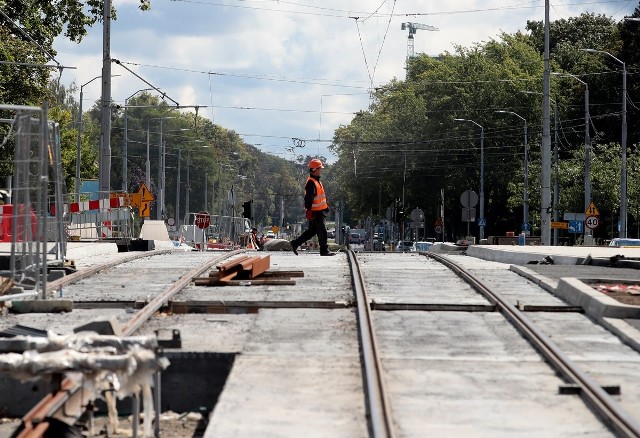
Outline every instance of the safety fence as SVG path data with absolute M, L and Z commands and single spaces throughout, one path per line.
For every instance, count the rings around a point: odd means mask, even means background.
M 14 147 L 13 160 L 1 163 L 6 169 L 10 169 L 12 176 L 0 217 L 0 276 L 11 278 L 16 286 L 33 291 L 33 295 L 45 296 L 48 268 L 48 264 L 63 263 L 66 253 L 66 237 L 62 215 L 62 200 L 63 184 L 59 125 L 47 119 L 48 108 L 46 103 L 41 107 L 10 105 L 0 105 L 0 123 L 8 125 L 0 144 L 6 148 Z M 58 213 L 50 216 L 48 205 L 49 198 L 57 208 Z
M 68 239 L 72 241 L 85 240 L 98 240 L 129 239 L 133 237 L 134 221 L 128 193 L 120 192 L 98 193 L 72 193 L 64 195 L 63 218 Z M 102 199 L 88 199 L 93 196 Z M 76 199 L 81 200 L 76 203 Z
M 196 217 L 203 213 L 189 213 L 187 225 L 182 226 L 180 232 L 180 239 L 193 246 L 199 249 L 229 249 L 238 246 L 247 246 L 249 236 L 251 232 L 251 224 L 250 220 L 246 218 L 218 215 L 208 215 L 208 219 L 209 226 L 200 229 L 196 224 Z

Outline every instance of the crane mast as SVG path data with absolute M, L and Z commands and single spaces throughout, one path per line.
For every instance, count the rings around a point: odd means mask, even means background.
M 432 31 L 439 31 L 439 29 L 432 26 L 419 23 L 407 22 L 401 24 L 401 30 L 406 30 L 407 28 L 409 32 L 408 36 L 407 49 L 407 61 L 414 56 L 414 35 L 418 29 Z

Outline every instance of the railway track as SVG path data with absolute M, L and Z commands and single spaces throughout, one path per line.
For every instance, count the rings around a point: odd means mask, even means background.
M 516 305 L 510 302 L 499 292 L 482 281 L 470 271 L 446 256 L 430 253 L 429 257 L 444 265 L 467 283 L 480 294 L 520 332 L 565 381 L 568 387 L 581 397 L 599 419 L 618 436 L 633 437 L 640 437 L 640 423 L 627 412 L 622 407 L 607 390 L 592 378 L 563 351 Z M 349 260 L 358 310 L 358 328 L 362 347 L 363 365 L 369 415 L 371 419 L 370 429 L 374 437 L 387 437 L 396 436 L 391 402 L 384 382 L 386 378 L 381 358 L 385 355 L 380 350 L 376 335 L 376 331 L 370 309 L 376 307 L 372 299 L 368 296 L 365 277 L 354 254 L 349 252 Z M 424 307 L 411 302 L 404 305 L 393 305 L 392 309 L 419 310 L 439 310 L 450 309 L 454 306 Z M 616 388 L 608 388 L 612 393 L 619 394 Z
M 68 406 L 87 405 L 83 399 L 88 395 L 81 390 L 83 381 L 73 376 L 68 376 L 63 379 L 57 392 L 48 395 L 44 398 L 22 418 L 22 426 L 12 435 L 18 438 L 35 438 L 46 436 L 48 430 L 51 426 L 51 419 L 59 418 L 68 421 L 66 412 L 74 410 Z M 191 283 L 194 279 L 221 262 L 244 251 L 233 251 L 208 258 L 167 285 L 122 325 L 122 336 L 133 336 L 142 325 L 150 319 L 160 308 L 168 303 L 172 297 Z M 170 254 L 170 251 L 159 250 L 148 253 L 136 253 L 98 264 L 86 269 L 69 275 L 49 284 L 47 290 L 53 292 L 79 281 L 85 280 L 123 264 L 156 256 Z M 138 278 L 141 288 L 149 283 L 149 278 Z M 155 435 L 160 436 L 159 421 L 155 422 Z M 137 427 L 133 430 L 137 436 Z
M 230 362 L 227 380 L 204 430 L 180 436 L 250 436 L 260 433 L 273 436 L 296 436 L 313 431 L 328 436 L 402 437 L 456 435 L 529 436 L 581 434 L 604 436 L 640 436 L 636 418 L 632 414 L 640 404 L 640 390 L 632 383 L 640 370 L 640 356 L 588 320 L 581 312 L 499 265 L 459 256 L 346 252 L 345 256 L 326 258 L 278 253 L 271 255 L 275 270 L 304 269 L 304 276 L 292 284 L 265 284 L 237 281 L 230 287 L 196 287 L 193 280 L 240 253 L 216 253 L 155 253 L 98 266 L 49 287 L 74 301 L 75 326 L 100 315 L 120 321 L 123 336 L 143 335 L 181 323 L 185 355 L 202 355 L 197 351 L 214 351 Z M 70 379 L 55 396 L 43 400 L 23 418 L 24 429 L 13 436 L 43 437 L 42 428 L 78 396 L 77 381 Z M 169 436 L 162 426 L 156 417 L 154 436 Z M 157 391 L 155 405 L 165 409 L 172 401 L 161 400 Z M 68 321 L 56 320 L 50 323 L 52 329 Z M 200 345 L 206 336 L 212 345 Z

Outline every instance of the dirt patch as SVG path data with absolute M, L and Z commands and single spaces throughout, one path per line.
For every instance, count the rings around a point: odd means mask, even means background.
M 636 284 L 603 283 L 599 283 L 590 285 L 598 291 L 622 303 L 629 305 L 635 305 L 640 306 L 640 285 Z

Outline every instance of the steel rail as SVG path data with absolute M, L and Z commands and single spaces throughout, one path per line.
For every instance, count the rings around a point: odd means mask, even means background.
M 382 374 L 382 369 L 371 315 L 370 304 L 364 282 L 364 278 L 354 252 L 348 249 L 347 254 L 351 273 L 353 290 L 356 298 L 358 322 L 358 330 L 361 346 L 367 393 L 367 402 L 373 438 L 390 438 L 395 437 L 391 419 L 389 403 Z
M 580 394 L 583 400 L 603 421 L 607 425 L 623 437 L 640 437 L 640 426 L 637 421 L 626 412 L 604 389 L 577 366 L 552 340 L 539 330 L 531 320 L 521 311 L 507 302 L 503 296 L 492 289 L 454 261 L 439 254 L 427 253 L 426 255 L 434 259 L 448 267 L 477 290 L 498 308 L 513 325 L 524 334 L 527 338 L 568 382 L 575 384 L 580 388 Z
M 47 395 L 22 418 L 23 430 L 13 436 L 17 438 L 41 438 L 47 429 L 46 422 L 46 417 L 54 417 L 57 412 L 64 408 L 67 404 L 78 403 L 77 407 L 82 405 L 82 399 L 87 396 L 81 390 L 82 379 L 72 376 L 68 376 L 62 381 L 61 388 L 57 393 Z M 132 334 L 138 329 L 165 303 L 174 295 L 186 287 L 194 277 L 198 276 L 211 267 L 229 257 L 245 252 L 247 250 L 237 250 L 222 254 L 207 261 L 185 274 L 155 297 L 123 326 L 123 336 L 128 336 Z M 103 269 L 112 263 L 102 264 L 100 269 L 94 269 L 93 273 Z M 158 255 L 167 251 L 154 251 L 152 255 Z M 130 257 L 127 261 L 132 260 L 139 257 Z M 113 266 L 123 262 L 117 261 Z
M 79 281 L 105 269 L 108 269 L 113 267 L 136 259 L 173 252 L 175 250 L 167 249 L 142 252 L 137 252 L 127 256 L 108 262 L 81 269 L 71 274 L 65 276 L 57 280 L 53 281 L 47 283 L 46 291 L 49 292 L 55 291 L 66 285 Z

